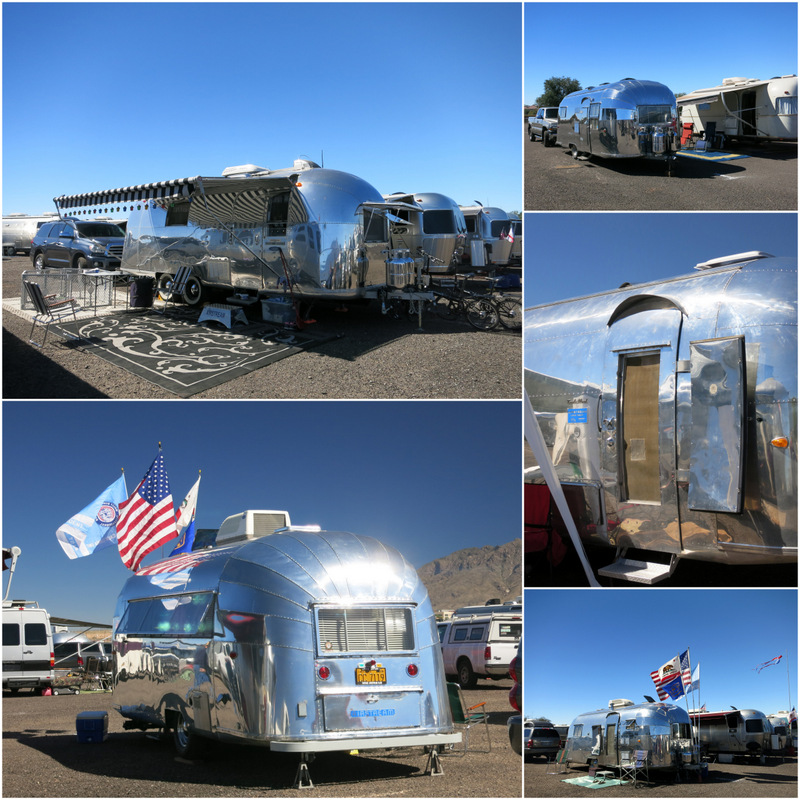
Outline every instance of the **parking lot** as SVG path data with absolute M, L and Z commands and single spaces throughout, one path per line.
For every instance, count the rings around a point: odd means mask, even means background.
M 597 157 L 573 159 L 567 149 L 558 146 L 544 147 L 540 141 L 530 142 L 526 134 L 524 150 L 525 211 L 550 210 L 797 210 L 797 145 L 788 143 L 775 143 L 736 149 L 748 154 L 749 158 L 723 162 L 707 162 L 679 156 L 676 176 L 668 178 L 663 162 L 640 159 L 602 159 Z
M 358 754 L 336 753 L 320 754 L 309 766 L 314 789 L 292 790 L 299 757 L 275 753 L 262 748 L 214 743 L 207 760 L 191 762 L 177 757 L 171 743 L 153 734 L 123 730 L 123 719 L 113 708 L 112 694 L 95 692 L 51 697 L 3 694 L 3 797 L 289 797 L 521 797 L 521 759 L 509 747 L 506 722 L 512 711 L 508 702 L 511 680 L 493 682 L 480 681 L 476 689 L 463 693 L 469 705 L 486 701 L 492 750 L 487 753 L 484 727 L 470 731 L 470 750 L 464 757 L 443 756 L 443 776 L 425 775 L 426 757 L 421 748 L 386 751 L 365 751 Z M 91 710 L 109 711 L 109 735 L 105 743 L 79 743 L 76 733 L 76 714 Z
M 672 776 L 658 776 L 656 771 L 650 771 L 650 781 L 636 784 L 616 785 L 594 790 L 566 783 L 563 779 L 587 776 L 589 768 L 572 766 L 568 774 L 558 774 L 554 766 L 548 764 L 544 758 L 538 758 L 525 764 L 524 792 L 526 797 L 584 797 L 588 794 L 595 794 L 600 797 L 643 797 L 746 798 L 769 797 L 796 797 L 798 789 L 797 778 L 797 759 L 769 759 L 763 764 L 742 759 L 731 764 L 709 763 L 708 779 L 702 783 L 676 782 Z

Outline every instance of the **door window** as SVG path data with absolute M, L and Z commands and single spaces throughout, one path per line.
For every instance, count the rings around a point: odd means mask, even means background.
M 20 626 L 15 623 L 4 623 L 3 626 L 2 642 L 3 646 L 16 646 L 20 645 Z
M 39 645 L 48 645 L 47 628 L 44 623 L 25 623 L 24 628 L 25 644 L 30 646 Z

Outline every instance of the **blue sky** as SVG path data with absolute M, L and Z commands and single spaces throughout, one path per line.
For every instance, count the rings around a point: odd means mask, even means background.
M 251 163 L 274 169 L 285 168 L 302 155 L 331 168 L 359 175 L 382 192 L 440 192 L 467 206 L 476 200 L 511 211 L 522 208 L 520 113 L 522 93 L 521 3 L 4 3 L 3 11 L 3 211 L 40 214 L 53 211 L 52 197 L 197 175 L 215 176 L 228 166 Z
M 532 104 L 544 91 L 544 80 L 553 77 L 569 77 L 578 80 L 583 88 L 628 77 L 657 81 L 666 85 L 676 94 L 719 85 L 725 77 L 769 78 L 797 72 L 797 4 L 793 2 L 773 3 L 710 3 L 688 2 L 660 3 L 643 2 L 625 3 L 590 2 L 586 3 L 525 3 L 524 94 L 526 104 Z
M 757 708 L 767 714 L 789 709 L 797 704 L 797 592 L 793 590 L 682 590 L 676 589 L 627 589 L 525 590 L 524 668 L 524 708 L 526 717 L 546 716 L 554 724 L 569 723 L 580 713 L 606 707 L 611 698 L 624 698 L 644 703 L 644 695 L 657 696 L 649 673 L 689 648 L 693 668 L 700 663 L 700 702 L 710 710 Z M 756 672 L 755 667 L 783 653 L 781 663 Z
M 521 491 L 520 403 L 513 402 L 228 402 L 203 401 L 153 402 L 3 402 L 3 546 L 23 549 L 10 592 L 13 598 L 36 600 L 52 614 L 98 622 L 110 622 L 116 597 L 129 574 L 114 547 L 70 561 L 55 538 L 56 529 L 93 500 L 125 470 L 128 492 L 133 491 L 155 458 L 160 440 L 173 496 L 178 505 L 202 470 L 196 521 L 200 528 L 216 528 L 226 516 L 248 509 L 287 509 L 294 524 L 320 524 L 323 528 L 370 535 L 397 548 L 416 567 L 462 548 L 504 544 L 521 536 Z
M 624 282 L 637 283 L 691 273 L 695 265 L 713 258 L 756 250 L 779 256 L 797 257 L 798 238 L 797 215 L 791 213 L 553 213 L 524 215 L 524 307 L 528 307 L 617 288 Z

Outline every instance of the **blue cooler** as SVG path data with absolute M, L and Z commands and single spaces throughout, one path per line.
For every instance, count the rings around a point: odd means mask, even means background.
M 106 740 L 108 735 L 108 712 L 104 711 L 86 711 L 78 714 L 76 718 L 76 728 L 79 741 L 89 743 L 102 742 Z

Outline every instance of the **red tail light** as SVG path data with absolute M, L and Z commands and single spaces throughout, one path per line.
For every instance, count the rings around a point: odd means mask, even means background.
M 330 669 L 326 666 L 321 666 L 318 671 L 319 677 L 323 680 L 327 680 L 330 676 Z
M 84 662 L 82 656 L 78 656 L 77 663 L 78 667 L 82 667 L 84 666 Z
M 515 656 L 512 660 L 509 666 L 509 675 L 513 681 L 518 682 L 517 671 L 517 659 Z
M 519 712 L 521 711 L 519 703 L 517 697 L 517 688 L 515 685 L 509 692 L 509 702 L 511 706 L 515 711 Z
M 487 661 L 491 660 L 491 646 L 487 646 L 485 649 L 484 656 L 485 660 Z
M 411 677 L 416 677 L 418 674 L 418 666 L 412 663 L 407 666 L 407 674 Z
M 50 667 L 53 668 L 55 664 L 54 653 L 51 652 L 50 657 Z

